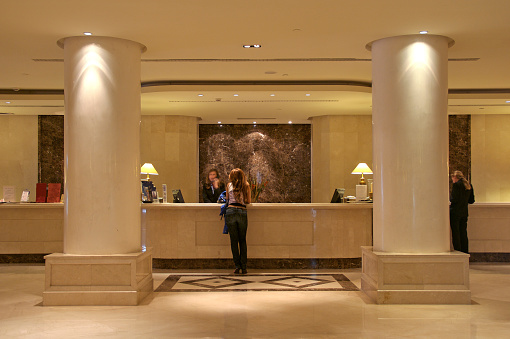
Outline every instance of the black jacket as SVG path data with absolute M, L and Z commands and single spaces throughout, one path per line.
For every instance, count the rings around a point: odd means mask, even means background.
M 225 191 L 225 185 L 224 183 L 220 183 L 218 189 L 214 189 L 214 194 L 210 185 L 204 184 L 203 189 L 203 194 L 202 192 L 204 204 L 205 203 L 217 203 L 219 197 L 221 193 Z
M 451 216 L 458 217 L 468 217 L 468 204 L 472 204 L 475 202 L 474 195 L 474 189 L 472 185 L 470 190 L 467 190 L 461 180 L 460 180 L 453 184 L 450 199 L 451 204 L 450 207 L 450 212 Z

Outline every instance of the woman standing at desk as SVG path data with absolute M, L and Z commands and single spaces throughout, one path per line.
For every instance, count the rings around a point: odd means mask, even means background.
M 225 184 L 220 181 L 218 171 L 217 169 L 211 169 L 208 173 L 206 180 L 206 182 L 203 187 L 203 197 L 204 203 L 217 203 L 219 197 L 221 193 L 225 192 Z
M 450 208 L 450 223 L 452 234 L 452 242 L 455 250 L 468 253 L 468 240 L 467 231 L 468 209 L 468 204 L 472 204 L 475 202 L 474 195 L 474 191 L 472 186 L 464 177 L 462 171 L 455 171 L 451 176 L 453 182 L 450 200 L 451 203 Z
M 243 171 L 238 168 L 231 170 L 229 177 L 229 181 L 226 194 L 228 205 L 225 216 L 231 243 L 231 249 L 235 266 L 234 274 L 247 274 L 247 246 L 246 239 L 248 222 L 247 217 L 246 204 L 251 204 L 251 193 L 250 186 Z

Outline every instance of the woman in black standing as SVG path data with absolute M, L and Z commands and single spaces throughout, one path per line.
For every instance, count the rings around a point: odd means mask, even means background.
M 251 203 L 251 193 L 250 186 L 243 171 L 238 168 L 231 170 L 229 177 L 226 194 L 228 205 L 225 217 L 231 244 L 231 249 L 235 266 L 234 274 L 247 274 L 247 246 L 246 239 L 248 222 L 247 217 L 246 205 Z
M 472 186 L 464 177 L 461 171 L 455 171 L 451 176 L 453 183 L 450 199 L 451 204 L 450 207 L 450 225 L 452 233 L 452 241 L 455 250 L 467 253 L 469 252 L 467 231 L 468 209 L 468 204 L 472 204 L 475 202 L 474 195 L 474 191 Z
M 219 197 L 221 193 L 225 192 L 225 184 L 220 181 L 218 171 L 217 169 L 211 169 L 208 173 L 206 180 L 206 182 L 203 187 L 203 197 L 204 203 L 217 203 Z

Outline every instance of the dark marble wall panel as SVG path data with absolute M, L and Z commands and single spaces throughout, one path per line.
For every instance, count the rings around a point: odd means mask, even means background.
M 311 202 L 311 125 L 272 125 L 199 125 L 199 165 L 200 183 L 202 187 L 209 169 L 215 168 L 219 169 L 221 181 L 227 182 L 229 171 L 237 167 L 254 177 L 258 174 L 269 184 L 260 196 L 258 202 L 302 202 L 307 203 Z
M 449 170 L 451 175 L 456 170 L 462 171 L 465 177 L 470 181 L 471 169 L 471 115 L 449 115 Z M 452 183 L 450 179 L 450 191 Z
M 38 121 L 38 138 L 39 142 L 38 149 L 38 158 L 39 182 L 48 183 L 61 183 L 61 193 L 63 193 L 64 177 L 64 116 L 60 115 L 40 115 Z

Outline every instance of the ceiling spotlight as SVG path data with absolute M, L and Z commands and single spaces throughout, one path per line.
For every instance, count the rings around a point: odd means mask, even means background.
M 274 94 L 270 94 L 271 97 L 274 97 L 276 95 Z
M 256 124 L 255 120 L 253 123 L 254 124 Z
M 257 44 L 252 46 L 254 47 L 252 48 L 259 48 L 262 46 Z
M 203 97 L 203 94 L 198 94 L 199 97 Z
M 234 97 L 238 97 L 239 95 L 238 94 L 234 94 Z
M 243 45 L 243 48 L 249 48 L 252 46 L 248 45 Z
M 312 94 L 307 93 L 306 96 L 310 96 Z
M 221 124 L 221 121 L 218 121 L 218 124 Z
M 91 36 L 93 34 L 90 32 L 84 32 L 83 34 L 87 36 Z
M 506 100 L 506 103 L 510 103 L 510 100 Z
M 4 102 L 7 104 L 8 104 L 12 103 L 9 101 Z
M 253 45 L 243 45 L 243 48 L 260 48 L 261 46 L 260 44 L 257 44 Z
M 424 30 L 422 31 L 420 31 L 419 34 L 426 34 L 429 32 Z
M 292 124 L 292 121 L 287 122 L 290 124 Z

